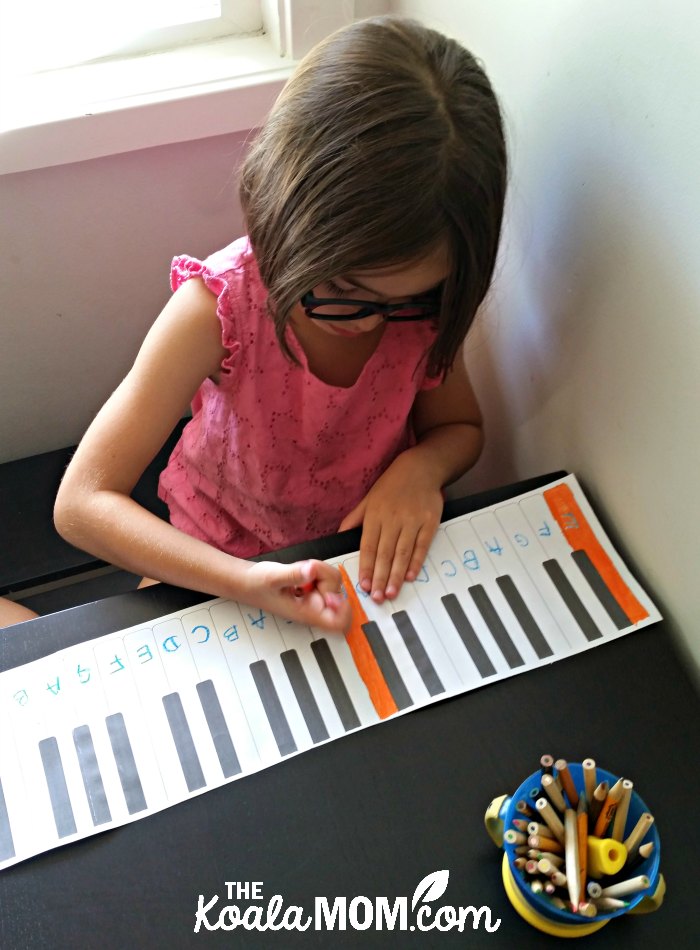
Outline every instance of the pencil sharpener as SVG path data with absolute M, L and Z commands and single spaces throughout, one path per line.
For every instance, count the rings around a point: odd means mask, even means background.
M 599 930 L 612 919 L 628 913 L 639 914 L 655 910 L 661 905 L 665 892 L 665 882 L 660 870 L 660 840 L 658 830 L 655 823 L 650 826 L 640 844 L 653 842 L 654 848 L 648 858 L 625 864 L 614 876 L 598 878 L 598 882 L 604 887 L 615 882 L 643 875 L 649 879 L 649 886 L 624 898 L 626 906 L 612 910 L 600 910 L 592 919 L 556 905 L 549 894 L 536 892 L 532 887 L 533 877 L 515 864 L 519 843 L 506 841 L 503 836 L 508 829 L 514 829 L 513 820 L 521 818 L 542 823 L 535 806 L 536 799 L 547 796 L 541 788 L 542 773 L 538 770 L 527 778 L 512 795 L 502 795 L 492 800 L 485 814 L 486 830 L 498 848 L 503 848 L 502 875 L 505 891 L 513 907 L 523 919 L 545 933 L 560 937 L 580 937 Z M 622 841 L 631 833 L 642 814 L 650 811 L 639 795 L 632 790 Z M 584 789 L 584 778 L 581 764 L 569 762 L 568 767 L 578 792 Z M 597 782 L 608 781 L 612 788 L 618 777 L 598 767 L 596 773 Z M 566 898 L 566 888 L 558 894 Z

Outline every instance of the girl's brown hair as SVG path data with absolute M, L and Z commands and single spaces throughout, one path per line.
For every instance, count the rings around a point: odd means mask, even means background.
M 442 374 L 452 363 L 491 282 L 498 246 L 505 195 L 507 160 L 500 110 L 487 76 L 473 56 L 453 40 L 410 19 L 388 16 L 360 21 L 331 35 L 304 58 L 281 94 L 245 160 L 241 173 L 240 195 L 251 243 L 269 298 L 280 346 L 291 357 L 284 333 L 292 309 L 304 293 L 326 280 L 359 270 L 416 260 L 445 239 L 452 267 L 444 285 L 436 339 L 430 351 L 429 373 Z

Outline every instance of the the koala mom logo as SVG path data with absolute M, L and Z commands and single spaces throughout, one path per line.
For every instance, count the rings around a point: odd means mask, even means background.
M 285 906 L 282 895 L 273 895 L 266 903 L 263 894 L 263 882 L 225 882 L 229 904 L 219 906 L 219 894 L 205 901 L 204 895 L 199 895 L 194 930 L 233 930 L 239 928 L 252 931 L 307 930 L 328 931 L 345 930 L 434 931 L 445 932 L 456 929 L 461 933 L 470 922 L 474 931 L 481 926 L 488 932 L 495 932 L 501 924 L 500 918 L 492 922 L 490 909 L 485 907 L 443 905 L 432 907 L 445 894 L 449 881 L 449 870 L 439 870 L 424 877 L 415 888 L 410 905 L 407 896 L 398 896 L 394 898 L 358 896 L 352 898 L 319 896 L 314 899 L 313 912 L 298 905 Z M 248 906 L 238 906 L 244 900 Z

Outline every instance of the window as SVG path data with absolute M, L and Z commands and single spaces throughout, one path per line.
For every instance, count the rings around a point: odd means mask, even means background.
M 263 29 L 261 0 L 111 0 L 104 2 L 87 0 L 0 0 L 0 58 L 3 73 L 15 76 L 62 68 L 109 57 L 128 56 L 172 48 L 188 43 L 226 36 L 258 35 Z
M 253 129 L 263 120 L 295 64 L 323 36 L 354 19 L 387 11 L 388 0 L 0 0 L 0 175 L 37 169 L 171 143 Z

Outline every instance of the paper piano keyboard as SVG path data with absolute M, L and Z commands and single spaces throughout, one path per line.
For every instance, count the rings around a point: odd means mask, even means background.
M 335 560 L 346 573 L 356 623 L 346 639 L 299 626 L 230 601 L 218 600 L 156 620 L 150 625 L 93 640 L 0 674 L 0 868 L 61 844 L 138 818 L 280 761 L 284 757 L 395 715 L 586 649 L 660 618 L 659 614 L 613 550 L 572 476 L 547 488 L 442 524 L 419 579 L 380 607 L 356 590 L 358 554 Z

